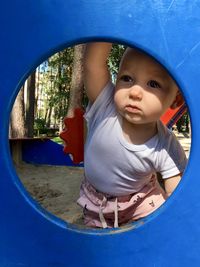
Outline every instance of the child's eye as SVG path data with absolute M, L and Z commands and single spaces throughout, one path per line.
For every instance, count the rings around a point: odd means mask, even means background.
M 161 88 L 161 86 L 158 82 L 154 80 L 150 80 L 147 84 L 149 84 L 147 85 L 153 88 Z
M 121 80 L 125 82 L 131 82 L 134 80 L 128 75 L 124 75 L 120 77 L 120 81 Z

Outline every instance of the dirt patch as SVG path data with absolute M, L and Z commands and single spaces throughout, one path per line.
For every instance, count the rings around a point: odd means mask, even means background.
M 16 169 L 19 177 L 22 182 L 27 190 L 35 200 L 39 202 L 41 206 L 62 219 L 71 223 L 82 224 L 82 211 L 80 207 L 75 203 L 79 195 L 80 184 L 83 176 L 83 168 L 75 167 L 52 166 L 40 165 L 32 165 L 23 163 L 16 167 Z

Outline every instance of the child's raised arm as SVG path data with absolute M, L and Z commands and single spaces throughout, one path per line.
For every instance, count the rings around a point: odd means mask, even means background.
M 86 90 L 87 95 L 90 101 L 90 102 L 94 102 L 102 90 L 108 82 L 110 78 L 110 75 L 107 64 L 107 59 L 109 55 L 112 45 L 111 43 L 95 42 L 97 43 L 88 43 L 86 47 L 85 55 L 84 60 L 84 83 Z

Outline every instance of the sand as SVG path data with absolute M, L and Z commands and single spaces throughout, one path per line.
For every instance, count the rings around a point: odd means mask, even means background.
M 58 217 L 62 219 L 71 223 L 78 224 L 83 224 L 82 219 L 82 210 L 76 203 L 77 197 L 78 199 L 80 185 L 83 174 L 84 169 L 76 167 L 55 166 L 41 165 L 36 165 L 21 163 L 16 168 L 19 177 L 27 190 L 31 195 L 35 199 L 39 202 L 41 206 Z M 186 134 L 182 134 L 176 133 L 177 136 L 183 147 L 185 151 L 187 156 L 189 156 L 189 152 L 191 141 L 190 137 Z
M 39 202 L 41 206 L 58 217 L 68 222 L 78 224 L 82 224 L 82 209 L 75 203 L 78 197 L 81 180 L 83 176 L 83 168 L 73 167 L 54 166 L 42 165 L 35 165 L 22 163 L 16 167 L 18 175 L 25 187 L 32 197 Z

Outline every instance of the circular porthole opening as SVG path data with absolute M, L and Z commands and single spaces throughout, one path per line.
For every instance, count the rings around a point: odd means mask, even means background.
M 74 121 L 78 120 L 83 122 L 83 113 L 78 113 L 77 118 L 73 120 L 76 108 L 84 112 L 88 104 L 88 99 L 85 92 L 83 82 L 83 56 L 85 52 L 85 44 L 75 46 L 65 49 L 53 55 L 40 65 L 30 75 L 19 92 L 13 107 L 10 118 L 10 124 L 9 139 L 13 161 L 18 175 L 25 188 L 36 201 L 46 210 L 65 221 L 77 225 L 84 226 L 82 209 L 76 202 L 79 197 L 80 186 L 84 176 L 83 147 L 84 141 L 87 137 L 86 125 L 83 124 L 83 129 L 78 128 L 73 126 Z M 191 143 L 191 131 L 189 114 L 185 101 L 179 106 L 173 110 L 169 110 L 160 118 L 163 122 L 177 138 L 186 154 L 188 159 Z M 112 82 L 116 83 L 121 58 L 126 48 L 123 44 L 115 44 L 108 60 L 108 66 L 110 70 Z M 157 177 L 161 187 L 165 187 L 165 181 L 158 172 Z M 70 121 L 72 122 L 71 134 L 69 135 Z M 63 128 L 66 135 L 66 140 L 63 134 Z M 60 134 L 63 137 L 64 141 L 60 138 Z M 68 151 L 69 146 L 72 150 Z

